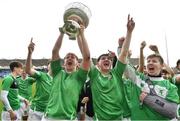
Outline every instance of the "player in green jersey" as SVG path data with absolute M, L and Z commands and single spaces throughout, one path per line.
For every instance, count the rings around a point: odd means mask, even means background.
M 53 84 L 51 93 L 47 107 L 45 117 L 44 115 L 43 121 L 50 120 L 72 120 L 76 119 L 77 114 L 76 113 L 77 106 L 80 93 L 87 78 L 87 74 L 90 67 L 90 54 L 86 40 L 84 33 L 84 26 L 80 24 L 79 33 L 77 39 L 78 44 L 81 49 L 82 57 L 82 61 L 80 66 L 77 70 L 78 62 L 78 60 L 77 56 L 73 53 L 68 53 L 64 58 L 64 68 L 63 70 L 61 63 L 60 65 L 60 60 L 59 51 L 61 47 L 62 41 L 64 36 L 64 32 L 61 32 L 56 42 L 52 51 L 52 60 L 51 65 L 53 80 Z
M 17 77 L 18 84 L 19 94 L 19 95 L 28 100 L 29 103 L 31 102 L 32 96 L 32 85 L 35 81 L 35 79 L 31 77 L 28 76 L 25 71 L 25 68 L 24 68 L 22 73 L 21 76 Z M 29 104 L 27 106 L 24 102 L 21 103 L 21 107 L 23 110 L 23 114 L 22 116 L 23 120 L 27 120 L 29 111 Z
M 21 75 L 22 71 L 22 63 L 21 63 L 17 61 L 13 61 L 15 62 L 11 62 L 9 66 L 10 66 L 11 73 L 4 78 L 2 82 L 1 99 L 3 103 L 4 107 L 1 115 L 2 121 L 3 121 L 20 120 L 22 116 L 22 112 L 23 113 L 20 107 L 20 101 L 25 101 L 26 103 L 26 100 L 18 95 L 18 84 L 17 77 Z
M 152 54 L 147 57 L 147 75 L 138 72 L 134 70 L 134 68 L 130 65 L 127 66 L 125 74 L 127 78 L 124 78 L 124 82 L 126 90 L 127 98 L 128 96 L 131 113 L 131 120 L 170 120 L 169 116 L 165 115 L 163 115 L 163 111 L 166 110 L 161 104 L 167 105 L 169 103 L 161 102 L 163 101 L 158 101 L 160 103 L 157 103 L 158 98 L 159 97 L 162 99 L 169 101 L 170 103 L 177 104 L 179 103 L 179 97 L 177 93 L 177 88 L 175 85 L 171 84 L 169 80 L 164 79 L 161 75 L 161 72 L 163 65 L 164 62 L 162 58 L 159 54 Z M 150 106 L 148 101 L 147 103 L 148 96 L 152 96 L 152 92 L 154 92 L 152 100 L 157 100 L 151 105 Z M 145 104 L 143 104 L 144 99 L 145 100 Z M 151 84 L 148 84 L 150 80 Z M 158 110 L 157 107 L 161 107 Z M 179 112 L 175 112 L 176 115 Z M 168 109 L 169 111 L 172 109 Z
M 35 44 L 33 42 L 31 37 L 31 41 L 28 47 L 28 54 L 26 62 L 26 73 L 28 74 L 36 80 L 36 91 L 34 97 L 33 97 L 29 113 L 28 119 L 29 121 L 33 120 L 40 121 L 42 118 L 44 112 L 47 105 L 50 94 L 50 93 L 52 86 L 52 80 L 51 73 L 50 64 L 48 64 L 48 71 L 47 73 L 39 71 L 34 70 L 36 69 L 31 68 L 32 66 L 32 52 L 33 54 Z
M 122 80 L 122 76 L 126 66 L 127 60 L 126 62 L 126 57 L 128 54 L 132 33 L 133 30 L 135 26 L 135 23 L 132 17 L 131 19 L 129 14 L 128 16 L 127 27 L 127 32 L 124 44 L 123 43 L 122 49 L 115 67 L 112 70 L 112 58 L 108 55 L 110 54 L 102 54 L 97 60 L 97 66 L 92 66 L 89 73 L 90 80 L 93 99 L 93 105 L 95 114 L 94 117 L 95 120 L 121 120 L 127 117 L 129 117 L 130 113 L 129 108 L 125 99 L 125 96 L 123 88 Z

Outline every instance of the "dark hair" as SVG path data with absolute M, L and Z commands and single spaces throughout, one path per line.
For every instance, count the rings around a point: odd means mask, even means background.
M 105 53 L 107 54 L 102 54 L 97 58 L 97 62 L 99 62 L 99 60 L 100 60 L 102 56 L 109 56 L 109 54 Z
M 180 63 L 180 60 L 179 58 L 176 64 L 177 68 Z
M 71 54 L 75 56 L 78 62 L 78 60 L 79 60 L 77 56 L 76 55 L 76 54 L 70 52 L 66 54 L 64 58 L 65 59 L 67 55 Z
M 165 63 L 164 62 L 163 58 L 158 54 L 152 54 L 148 56 L 147 59 L 152 58 L 158 58 L 160 63 L 161 64 Z
M 9 66 L 11 71 L 13 71 L 15 67 L 18 68 L 22 68 L 23 66 L 24 65 L 20 62 L 18 61 L 14 61 L 10 63 Z

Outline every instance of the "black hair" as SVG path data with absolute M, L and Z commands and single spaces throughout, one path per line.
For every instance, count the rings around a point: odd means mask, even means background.
M 97 58 L 97 62 L 99 62 L 99 60 L 100 60 L 102 56 L 109 56 L 109 54 L 107 52 L 106 54 L 102 54 Z
M 70 52 L 66 54 L 64 58 L 65 59 L 67 55 L 71 54 L 74 55 L 78 62 L 78 60 L 79 60 L 76 54 Z
M 21 62 L 17 61 L 12 61 L 9 65 L 11 71 L 13 71 L 15 67 L 18 68 L 22 68 L 23 66 L 23 64 Z
M 176 64 L 177 68 L 180 63 L 180 60 L 179 58 Z

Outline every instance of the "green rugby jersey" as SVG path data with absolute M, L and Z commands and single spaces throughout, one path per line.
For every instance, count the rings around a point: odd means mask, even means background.
M 99 120 L 119 120 L 130 115 L 130 111 L 127 103 L 125 97 L 123 83 L 122 79 L 122 75 L 125 69 L 126 65 L 122 63 L 119 61 L 117 61 L 116 66 L 110 71 L 109 75 L 104 76 L 104 75 L 100 74 L 102 73 L 95 67 L 93 65 L 89 73 L 90 80 L 93 100 L 93 105 L 95 114 L 95 118 Z
M 8 95 L 7 97 L 11 107 L 13 110 L 16 110 L 20 108 L 20 99 L 18 97 L 18 81 L 10 74 L 8 75 L 3 79 L 2 84 L 2 90 L 4 90 L 8 91 Z M 6 110 L 5 108 L 2 110 Z
M 18 82 L 19 87 L 18 85 L 19 91 L 19 95 L 27 99 L 27 100 L 31 100 L 32 98 L 32 85 L 34 81 L 35 83 L 35 79 L 27 76 L 25 79 L 22 79 L 22 77 L 19 77 L 17 78 Z
M 83 86 L 87 78 L 87 74 L 88 72 L 82 69 L 81 68 L 74 72 L 70 73 L 68 73 L 64 70 L 62 68 L 59 60 L 57 60 L 51 62 L 51 65 L 53 77 L 53 85 L 51 93 L 47 107 L 46 112 L 47 117 L 59 120 L 61 119 L 70 120 L 74 120 L 76 117 L 76 111 L 80 93 Z
M 45 110 L 49 99 L 50 93 L 52 86 L 52 77 L 47 73 L 42 72 L 38 71 L 32 76 L 36 81 L 36 91 L 34 96 L 32 100 L 31 109 L 34 110 L 42 112 L 46 111 Z
M 148 86 L 146 82 L 145 84 L 145 75 L 141 73 L 135 72 L 135 70 L 129 65 L 126 67 L 131 70 L 129 73 L 131 76 L 130 78 L 134 81 L 132 81 L 129 79 L 123 78 L 126 92 L 126 96 L 128 97 L 128 104 L 130 108 L 131 112 L 131 120 L 169 120 L 169 119 L 162 115 L 161 115 L 155 111 L 150 107 L 144 104 L 142 106 L 140 103 L 139 97 L 142 91 Z M 158 96 L 159 96 L 173 102 L 179 103 L 179 97 L 177 93 L 177 87 L 173 84 L 171 84 L 169 80 L 166 80 L 161 77 L 150 77 L 150 79 Z

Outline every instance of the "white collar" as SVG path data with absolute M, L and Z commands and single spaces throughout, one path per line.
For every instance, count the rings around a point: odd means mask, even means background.
M 150 77 L 149 76 L 150 80 L 155 81 L 161 81 L 166 80 L 162 77 Z

